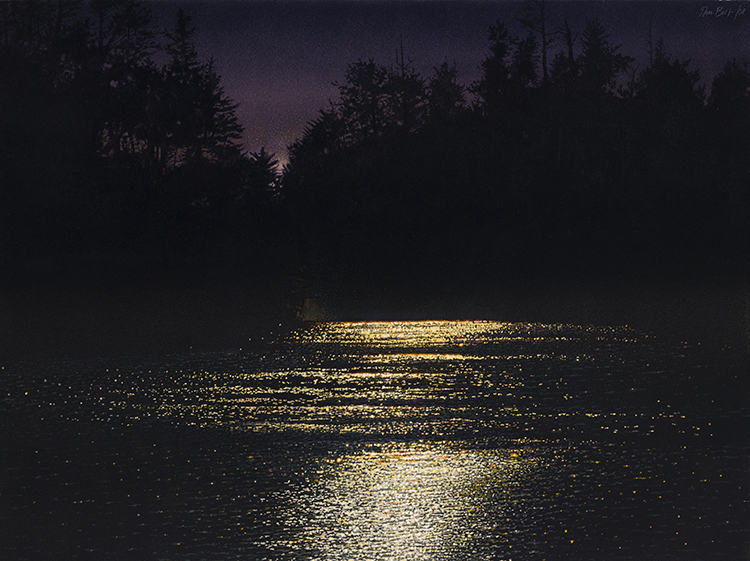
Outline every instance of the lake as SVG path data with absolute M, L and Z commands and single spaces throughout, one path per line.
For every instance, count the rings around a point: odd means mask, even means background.
M 750 413 L 741 366 L 707 359 L 692 347 L 630 328 L 468 321 L 314 323 L 252 350 L 111 359 L 3 362 L 0 395 L 0 556 L 4 559 L 185 559 L 463 560 L 646 559 L 671 560 L 747 559 L 750 552 L 750 506 L 748 483 Z

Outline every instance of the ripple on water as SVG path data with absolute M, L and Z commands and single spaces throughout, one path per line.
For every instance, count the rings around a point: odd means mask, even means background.
M 4 441 L 22 460 L 0 463 L 13 492 L 5 498 L 12 511 L 0 511 L 0 525 L 14 531 L 0 546 L 18 558 L 147 555 L 162 559 L 227 559 L 242 556 L 257 559 L 629 559 L 689 560 L 741 557 L 748 547 L 747 447 L 714 429 L 726 413 L 699 399 L 682 399 L 697 369 L 684 354 L 630 328 L 438 321 L 319 324 L 292 334 L 286 340 L 259 353 L 210 353 L 119 364 L 18 365 L 5 372 L 0 414 L 15 427 L 4 432 Z M 747 406 L 734 412 L 734 420 L 747 419 Z

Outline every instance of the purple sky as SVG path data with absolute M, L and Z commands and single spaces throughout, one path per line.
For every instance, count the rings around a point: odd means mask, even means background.
M 478 77 L 478 66 L 487 53 L 487 28 L 499 18 L 514 31 L 521 32 L 514 18 L 523 5 L 519 0 L 502 1 L 422 0 L 345 0 L 336 2 L 328 0 L 248 0 L 210 1 L 176 0 L 150 3 L 159 26 L 172 26 L 177 7 L 182 6 L 198 29 L 196 42 L 201 58 L 216 57 L 227 95 L 240 103 L 238 115 L 245 128 L 245 148 L 254 151 L 263 146 L 285 161 L 287 145 L 299 137 L 305 125 L 337 95 L 332 82 L 341 79 L 348 63 L 369 57 L 386 66 L 394 60 L 401 35 L 406 53 L 425 78 L 446 59 L 457 64 L 460 81 L 467 85 Z M 690 59 L 710 86 L 710 80 L 730 57 L 750 58 L 750 2 L 733 0 L 651 0 L 590 1 L 552 0 L 547 4 L 553 26 L 567 19 L 575 32 L 581 32 L 587 21 L 597 17 L 612 34 L 612 42 L 623 45 L 620 51 L 644 62 L 649 22 L 653 17 L 653 39 L 663 38 L 668 52 L 679 59 Z M 563 45 L 553 45 L 553 53 Z

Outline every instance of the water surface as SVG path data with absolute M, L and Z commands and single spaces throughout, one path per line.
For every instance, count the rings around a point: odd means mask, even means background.
M 261 350 L 80 363 L 10 363 L 4 367 L 0 409 L 4 452 L 0 465 L 0 551 L 8 559 L 370 559 L 374 560 L 571 559 L 745 559 L 750 551 L 750 503 L 748 499 L 748 408 L 744 399 L 712 391 L 711 381 L 727 378 L 718 366 L 698 361 L 687 346 L 670 344 L 629 328 L 467 322 L 318 323 Z

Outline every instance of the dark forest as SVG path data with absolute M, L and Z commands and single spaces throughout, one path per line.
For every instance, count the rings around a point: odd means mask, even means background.
M 179 9 L 169 29 L 156 28 L 147 5 L 125 0 L 0 3 L 0 207 L 0 251 L 7 270 L 23 270 L 24 264 L 46 255 L 116 255 L 168 267 L 196 267 L 255 271 L 253 278 L 271 278 L 286 306 L 297 310 L 306 296 L 322 298 L 344 307 L 365 298 L 400 307 L 470 292 L 490 297 L 501 288 L 537 283 L 654 282 L 740 278 L 747 273 L 749 242 L 750 69 L 746 60 L 731 58 L 716 76 L 700 76 L 687 60 L 675 59 L 661 38 L 647 35 L 648 64 L 636 65 L 597 19 L 550 28 L 547 2 L 529 1 L 518 21 L 525 33 L 512 35 L 503 21 L 487 22 L 487 57 L 477 61 L 482 78 L 463 85 L 454 64 L 445 59 L 428 77 L 419 74 L 404 47 L 391 61 L 353 60 L 337 84 L 339 95 L 311 119 L 303 135 L 289 147 L 289 161 L 282 170 L 274 153 L 244 151 L 235 101 L 226 96 L 213 59 L 195 51 L 192 19 Z

